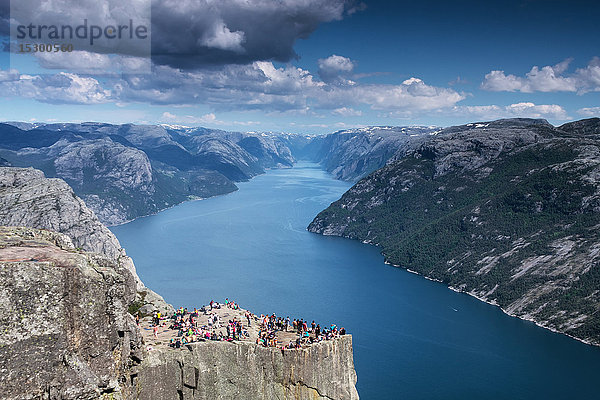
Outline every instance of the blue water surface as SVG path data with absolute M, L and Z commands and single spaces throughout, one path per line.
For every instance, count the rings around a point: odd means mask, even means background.
M 232 299 L 255 313 L 270 313 L 345 327 L 353 336 L 355 365 L 358 376 L 357 388 L 362 399 L 600 399 L 600 349 L 542 329 L 531 323 L 507 316 L 498 309 L 466 295 L 453 292 L 443 285 L 385 264 L 377 248 L 355 241 L 309 233 L 305 229 L 315 215 L 341 196 L 351 185 L 335 180 L 313 163 L 298 163 L 294 168 L 273 170 L 239 185 L 239 191 L 223 196 L 185 203 L 160 213 L 111 228 L 134 261 L 141 280 L 175 306 L 196 307 L 214 300 Z

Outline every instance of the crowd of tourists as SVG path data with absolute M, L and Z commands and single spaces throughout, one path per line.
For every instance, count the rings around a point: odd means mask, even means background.
M 179 308 L 170 316 L 164 316 L 157 312 L 153 315 L 152 326 L 154 337 L 158 338 L 158 327 L 167 327 L 177 335 L 170 339 L 169 346 L 179 348 L 185 344 L 208 340 L 221 341 L 249 340 L 250 336 L 248 329 L 253 323 L 257 324 L 258 330 L 257 344 L 267 347 L 274 347 L 282 349 L 293 349 L 325 340 L 330 340 L 346 333 L 344 328 L 339 329 L 333 324 L 329 327 L 322 327 L 313 320 L 310 324 L 301 319 L 290 321 L 289 317 L 285 318 L 276 316 L 275 314 L 258 316 L 247 311 L 244 312 L 243 321 L 235 317 L 224 321 L 216 311 L 224 307 L 234 310 L 243 311 L 235 301 L 231 301 L 227 298 L 224 304 L 212 301 L 208 305 L 198 309 L 189 310 L 183 307 Z M 289 339 L 291 333 L 295 339 L 286 344 L 280 343 L 277 332 L 290 332 L 285 336 Z M 201 315 L 207 318 L 201 318 L 206 323 L 199 324 Z
M 301 319 L 295 319 L 290 324 L 290 318 L 277 317 L 274 313 L 270 316 L 265 316 L 261 315 L 260 321 L 261 323 L 257 343 L 267 347 L 277 347 L 283 349 L 301 348 L 302 346 L 311 344 L 325 340 L 330 340 L 346 334 L 345 328 L 338 329 L 336 325 L 332 324 L 329 328 L 323 328 L 313 320 L 310 325 L 305 321 Z M 288 330 L 297 333 L 296 339 L 289 341 L 288 345 L 278 343 L 277 331 L 281 331 L 288 332 Z

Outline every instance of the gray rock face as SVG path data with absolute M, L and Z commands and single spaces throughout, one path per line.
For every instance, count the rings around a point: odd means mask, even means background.
M 94 140 L 88 140 L 72 143 L 65 143 L 62 147 L 60 142 L 52 146 L 46 155 L 53 159 L 54 168 L 57 176 L 63 179 L 80 194 L 88 206 L 95 210 L 98 216 L 105 224 L 118 224 L 131 218 L 134 214 L 131 208 L 136 207 L 132 204 L 131 199 L 139 199 L 137 203 L 142 204 L 150 211 L 155 210 L 150 201 L 156 192 L 151 164 L 147 156 L 143 151 L 122 145 L 107 138 Z
M 74 143 L 69 143 L 54 152 L 53 150 L 47 154 L 54 157 L 54 165 L 57 175 L 70 182 L 71 186 L 83 188 L 93 182 L 106 181 L 111 184 L 105 186 L 121 190 L 132 190 L 151 195 L 154 191 L 152 184 L 153 177 L 150 162 L 146 154 L 138 149 L 130 148 L 105 138 L 96 140 L 86 140 Z M 55 143 L 52 147 L 58 147 Z
M 24 226 L 50 230 L 66 234 L 73 240 L 74 245 L 88 251 L 104 254 L 111 258 L 118 258 L 121 254 L 121 247 L 118 241 L 108 229 L 100 223 L 94 214 L 62 179 L 47 179 L 41 171 L 21 168 L 1 167 L 0 172 L 0 225 L 11 226 Z
M 33 169 L 2 167 L 0 171 L 0 225 L 9 226 L 21 226 L 49 230 L 65 234 L 70 238 L 75 246 L 89 252 L 99 253 L 127 268 L 133 277 L 140 293 L 147 293 L 146 301 L 164 312 L 172 309 L 161 297 L 145 287 L 139 278 L 132 260 L 125 253 L 116 237 L 98 220 L 94 214 L 62 179 L 51 179 L 45 178 L 43 172 Z
M 127 269 L 105 256 L 77 251 L 67 236 L 56 233 L 25 228 L 0 228 L 0 328 L 3 333 L 0 337 L 0 388 L 2 399 L 97 399 L 104 395 L 110 395 L 116 399 L 128 397 L 129 368 L 142 358 L 142 344 L 137 325 L 126 309 L 136 296 L 134 279 Z
M 571 133 L 588 135 L 593 134 L 600 134 L 600 118 L 591 118 L 578 121 L 567 123 L 559 127 L 560 130 Z
M 479 171 L 483 165 L 515 149 L 525 147 L 553 137 L 556 133 L 555 128 L 544 120 L 514 119 L 508 119 L 483 123 L 475 123 L 448 128 L 441 131 L 430 140 L 425 142 L 408 153 L 435 160 L 435 176 L 441 176 L 451 171 L 474 171 L 485 174 L 485 170 Z M 402 159 L 406 154 L 396 155 L 389 161 L 392 162 Z
M 319 162 L 337 179 L 349 181 L 357 180 L 382 167 L 394 156 L 401 157 L 409 150 L 413 149 L 427 137 L 436 132 L 433 127 L 369 127 L 335 132 L 323 138 L 313 138 L 320 148 L 313 157 Z
M 218 172 L 202 170 L 185 171 L 157 162 L 153 165 L 146 153 L 139 149 L 125 145 L 108 137 L 85 139 L 62 138 L 50 146 L 38 148 L 25 148 L 9 152 L 7 156 L 16 161 L 16 165 L 32 165 L 43 169 L 48 175 L 59 177 L 65 180 L 96 214 L 104 224 L 113 225 L 125 222 L 143 215 L 147 215 L 191 198 L 205 197 L 230 192 L 236 189 L 234 184 Z
M 355 387 L 356 379 L 353 362 L 351 336 L 347 335 L 338 339 L 316 344 L 307 349 L 281 350 L 248 343 L 207 342 L 188 345 L 186 349 L 160 349 L 152 350 L 137 369 L 134 385 L 137 389 L 139 400 L 172 400 L 265 399 L 343 399 L 354 400 L 359 398 Z

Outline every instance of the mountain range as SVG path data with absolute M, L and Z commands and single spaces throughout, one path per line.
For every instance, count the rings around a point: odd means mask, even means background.
M 193 128 L 171 125 L 116 125 L 101 123 L 68 123 L 52 124 L 9 122 L 0 125 L 0 166 L 32 167 L 43 171 L 47 177 L 64 179 L 106 225 L 114 225 L 154 213 L 187 200 L 214 196 L 238 190 L 235 182 L 246 181 L 270 168 L 290 168 L 297 159 L 306 159 L 319 162 L 339 179 L 352 180 L 383 166 L 388 159 L 407 147 L 432 129 L 415 127 L 382 127 L 340 131 L 324 136 L 263 132 L 240 133 L 203 128 Z
M 0 163 L 17 167 L 32 167 L 42 170 L 47 177 L 58 177 L 64 179 L 97 215 L 104 224 L 113 225 L 156 212 L 189 199 L 204 198 L 237 190 L 234 182 L 247 180 L 269 168 L 291 167 L 294 160 L 287 145 L 276 136 L 267 134 L 247 134 L 197 128 L 187 128 L 166 126 L 116 125 L 97 123 L 67 124 L 43 124 L 9 123 L 0 125 Z
M 312 232 L 357 239 L 380 247 L 388 263 L 408 269 L 499 306 L 508 314 L 534 321 L 543 326 L 594 344 L 600 344 L 600 239 L 597 233 L 600 226 L 600 119 L 595 118 L 554 127 L 543 120 L 513 119 L 464 125 L 443 129 L 404 154 L 391 157 L 386 166 L 363 178 L 339 199 L 315 218 L 308 228 Z

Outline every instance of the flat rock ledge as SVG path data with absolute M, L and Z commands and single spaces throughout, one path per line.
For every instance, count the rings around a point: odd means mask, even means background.
M 8 400 L 40 399 L 49 400 L 78 400 L 109 399 L 113 400 L 280 399 L 358 399 L 352 349 L 352 337 L 347 335 L 299 349 L 268 348 L 248 341 L 210 341 L 188 344 L 179 349 L 166 346 L 149 347 L 129 311 L 136 298 L 136 282 L 129 269 L 105 255 L 85 252 L 75 247 L 69 237 L 49 231 L 18 227 L 0 227 L 0 371 L 0 398 Z

